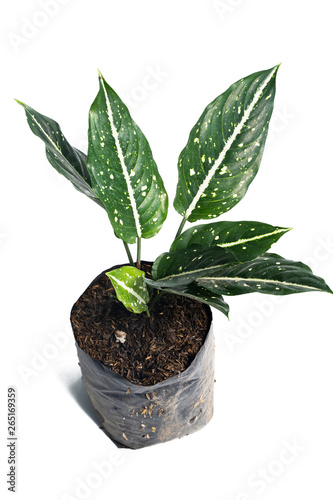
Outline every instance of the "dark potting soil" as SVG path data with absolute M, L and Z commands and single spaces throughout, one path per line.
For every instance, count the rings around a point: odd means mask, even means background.
M 115 292 L 109 279 L 103 272 L 87 289 L 74 305 L 71 314 L 71 320 L 75 338 L 80 348 L 92 357 L 135 384 L 146 385 L 152 385 L 184 371 L 190 364 L 204 342 L 210 326 L 210 318 L 206 306 L 196 301 L 186 297 L 169 294 L 165 294 L 160 297 L 150 311 L 150 319 L 145 313 L 135 314 L 128 311 L 120 302 L 115 299 Z M 151 265 L 142 263 L 141 267 L 149 278 Z M 125 342 L 119 341 L 126 334 Z

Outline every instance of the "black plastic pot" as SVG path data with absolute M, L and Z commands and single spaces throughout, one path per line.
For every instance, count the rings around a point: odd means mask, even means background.
M 210 328 L 204 343 L 189 367 L 185 371 L 162 382 L 149 386 L 145 386 L 134 384 L 105 366 L 99 361 L 94 359 L 77 346 L 78 356 L 84 383 L 86 390 L 102 424 L 103 430 L 115 441 L 127 447 L 135 449 L 181 437 L 199 430 L 209 422 L 213 414 L 214 364 L 214 340 L 211 322 L 213 318 L 209 306 L 203 305 L 208 311 Z

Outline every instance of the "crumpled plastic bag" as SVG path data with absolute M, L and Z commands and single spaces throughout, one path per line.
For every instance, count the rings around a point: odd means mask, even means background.
M 213 414 L 214 364 L 214 338 L 211 326 L 204 343 L 189 367 L 185 371 L 162 382 L 149 386 L 133 384 L 98 361 L 94 359 L 77 346 L 78 355 L 84 383 L 92 404 L 96 411 L 101 422 L 103 430 L 116 442 L 129 448 L 136 449 L 171 440 L 197 431 L 209 422 Z M 211 312 L 209 307 L 205 306 L 209 311 L 211 321 Z

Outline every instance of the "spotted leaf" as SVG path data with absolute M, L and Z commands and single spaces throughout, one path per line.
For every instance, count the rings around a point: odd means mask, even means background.
M 111 281 L 116 293 L 118 300 L 120 300 L 127 309 L 135 313 L 140 313 L 148 309 L 147 304 L 150 299 L 146 283 L 145 284 L 144 277 L 145 273 L 137 268 L 130 266 L 124 266 L 105 273 Z
M 172 290 L 173 293 L 185 296 L 206 304 L 213 307 L 218 310 L 224 314 L 228 317 L 229 313 L 229 305 L 225 302 L 223 296 L 213 291 L 207 289 L 194 283 L 188 285 L 183 287 L 178 287 Z
M 89 115 L 89 145 L 87 163 L 88 170 L 91 176 L 93 188 L 105 205 L 110 221 L 117 236 L 128 243 L 134 243 L 138 237 L 149 238 L 155 235 L 160 229 L 167 214 L 168 202 L 166 193 L 149 145 L 143 133 L 131 117 L 127 107 L 100 74 L 99 80 L 100 88 L 96 98 L 91 107 Z
M 323 291 L 333 293 L 323 279 L 313 274 L 310 268 L 301 262 L 297 262 L 285 259 L 278 255 L 268 253 L 249 262 L 232 265 L 227 265 L 217 270 L 212 269 L 207 269 L 206 273 L 200 275 L 196 281 L 198 285 L 203 286 L 216 293 L 221 293 L 227 295 L 237 295 L 254 292 L 276 295 L 284 295 L 302 292 L 313 291 Z
M 259 168 L 267 135 L 269 122 L 272 115 L 275 92 L 277 66 L 269 70 L 255 73 L 236 82 L 226 91 L 209 104 L 191 131 L 187 145 L 180 154 L 178 165 L 178 181 L 174 207 L 185 219 L 191 222 L 201 219 L 210 219 L 228 211 L 242 199 Z
M 98 204 L 104 208 L 103 203 L 93 191 L 91 187 L 91 181 L 89 173 L 86 166 L 86 155 L 82 152 L 70 145 L 62 133 L 58 123 L 46 116 L 39 113 L 32 108 L 20 101 L 16 101 L 25 108 L 28 123 L 32 132 L 44 142 L 46 149 L 46 156 L 50 163 L 58 172 L 66 177 L 73 185 L 77 190 L 83 193 Z
M 161 286 L 165 287 L 184 286 L 194 282 L 199 277 L 207 273 L 208 269 L 216 271 L 227 264 L 237 263 L 233 254 L 227 250 L 217 247 L 205 248 L 198 245 L 194 245 L 188 248 L 173 252 L 167 252 L 160 255 L 155 261 L 152 268 L 152 276 Z
M 206 247 L 217 246 L 221 248 L 225 248 L 232 252 L 236 259 L 241 262 L 245 262 L 253 259 L 263 254 L 284 234 L 290 230 L 290 228 L 275 227 L 268 224 L 251 221 L 246 221 L 234 222 L 223 221 L 199 225 L 190 228 L 182 233 L 173 243 L 170 249 L 171 252 L 189 247 L 194 244 L 202 245 Z
M 224 300 L 221 294 L 216 293 L 199 286 L 194 282 L 187 285 L 170 288 L 163 287 L 160 282 L 146 279 L 147 284 L 153 287 L 173 294 L 185 296 L 196 300 L 200 302 L 204 303 L 217 309 L 228 317 L 229 313 L 229 306 Z
M 154 286 L 170 288 L 193 284 L 203 287 L 219 295 L 236 295 L 254 292 L 267 293 L 275 295 L 283 295 L 300 292 L 313 291 L 321 291 L 332 292 L 322 278 L 314 275 L 309 267 L 302 263 L 285 259 L 279 255 L 267 253 L 251 261 L 243 263 L 237 262 L 231 252 L 226 249 L 217 247 L 204 248 L 198 245 L 194 245 L 189 248 L 163 254 L 156 259 L 152 269 L 152 277 L 156 282 Z

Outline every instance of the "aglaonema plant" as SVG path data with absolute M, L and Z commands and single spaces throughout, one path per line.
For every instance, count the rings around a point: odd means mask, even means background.
M 132 118 L 126 106 L 99 73 L 99 91 L 89 111 L 88 155 L 69 145 L 57 123 L 22 103 L 32 132 L 44 141 L 49 162 L 79 190 L 105 209 L 116 236 L 123 241 L 130 264 L 107 272 L 118 298 L 128 310 L 138 314 L 145 312 L 149 315 L 153 305 L 163 292 L 187 296 L 215 307 L 228 316 L 229 308 L 223 296 L 255 292 L 280 295 L 311 291 L 332 292 L 323 279 L 314 275 L 308 266 L 268 252 L 272 244 L 291 229 L 252 221 L 218 221 L 192 226 L 184 231 L 185 223 L 217 218 L 232 209 L 244 196 L 258 171 L 263 153 L 274 103 L 276 75 L 279 65 L 271 69 L 254 73 L 238 81 L 208 105 L 192 129 L 187 143 L 179 156 L 178 167 L 178 181 L 174 207 L 181 216 L 180 226 L 168 252 L 163 253 L 154 261 L 149 279 L 140 268 L 142 238 L 151 238 L 159 232 L 167 215 L 168 198 L 146 137 Z M 134 263 L 130 248 L 131 244 L 137 244 L 137 255 Z

